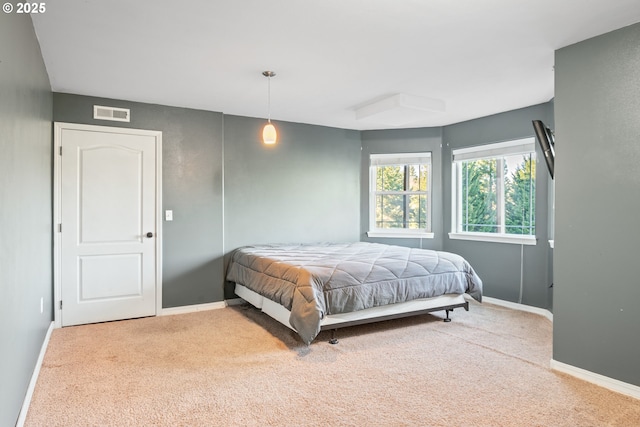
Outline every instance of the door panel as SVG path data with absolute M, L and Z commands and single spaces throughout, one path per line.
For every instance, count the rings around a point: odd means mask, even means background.
M 142 152 L 121 146 L 117 147 L 102 147 L 79 150 L 79 200 L 81 217 L 80 234 L 80 244 L 92 243 L 122 242 L 135 240 L 139 242 L 142 232 L 140 215 L 143 209 L 142 168 Z M 117 199 L 117 203 L 112 202 Z
M 128 132 L 124 129 L 90 127 L 91 129 L 61 129 L 62 156 L 60 162 L 60 215 L 62 226 L 60 237 L 60 291 L 62 303 L 61 322 L 63 326 L 156 315 L 157 188 L 156 151 L 158 142 L 156 136 Z
M 125 254 L 119 255 L 79 256 L 79 294 L 78 299 L 79 303 L 89 302 L 93 300 L 136 297 L 142 296 L 142 254 Z

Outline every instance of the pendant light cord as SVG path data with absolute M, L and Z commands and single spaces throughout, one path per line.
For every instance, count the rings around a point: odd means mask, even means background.
M 269 73 L 268 78 L 268 123 L 271 123 L 270 114 L 270 86 L 271 76 Z
M 271 95 L 271 77 L 276 76 L 275 72 L 271 71 L 263 71 L 262 75 L 268 78 L 268 123 L 271 123 L 270 113 Z

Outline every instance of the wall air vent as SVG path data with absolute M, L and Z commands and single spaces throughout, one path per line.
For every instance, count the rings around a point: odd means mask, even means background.
M 115 121 L 124 122 L 130 122 L 130 109 L 119 108 L 102 106 L 94 105 L 94 119 Z

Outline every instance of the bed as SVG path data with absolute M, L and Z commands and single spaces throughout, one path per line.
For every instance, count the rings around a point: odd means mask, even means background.
M 449 320 L 449 312 L 455 308 L 469 309 L 465 293 L 481 303 L 483 283 L 469 263 L 459 255 L 446 252 L 372 243 L 359 242 L 339 244 L 297 244 L 244 246 L 233 251 L 227 271 L 227 280 L 234 283 L 236 295 L 296 332 L 306 344 L 310 344 L 322 330 L 334 330 L 343 327 L 442 310 L 447 314 L 445 320 Z

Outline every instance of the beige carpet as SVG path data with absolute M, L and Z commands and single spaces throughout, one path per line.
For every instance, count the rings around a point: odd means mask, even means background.
M 452 323 L 442 323 L 440 313 L 340 330 L 338 346 L 326 343 L 330 333 L 324 333 L 307 348 L 289 330 L 252 308 L 242 306 L 189 314 L 115 322 L 57 329 L 53 332 L 27 418 L 26 426 L 247 426 L 270 425 L 299 426 L 572 426 L 640 426 L 640 401 L 549 370 L 551 351 L 551 323 L 543 317 L 486 304 L 472 304 L 470 312 L 455 310 Z

